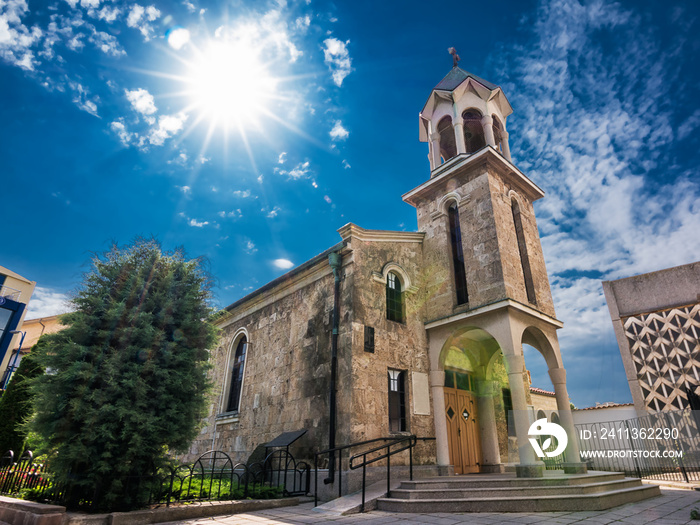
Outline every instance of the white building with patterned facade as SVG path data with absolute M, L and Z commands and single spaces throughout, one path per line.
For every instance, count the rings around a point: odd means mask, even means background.
M 685 265 L 613 281 L 603 282 L 603 288 L 611 316 L 636 411 L 639 416 L 654 412 L 679 410 L 689 406 L 687 390 L 700 395 L 700 313 L 700 261 Z

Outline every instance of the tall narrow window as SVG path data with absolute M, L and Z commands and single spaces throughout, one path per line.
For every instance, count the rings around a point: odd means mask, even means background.
M 389 390 L 389 428 L 391 432 L 403 431 L 407 430 L 406 421 L 405 394 L 405 372 L 396 370 L 388 370 Z
M 519 252 L 524 281 L 528 302 L 536 306 L 536 299 L 534 286 L 523 229 L 521 215 L 517 201 L 513 198 L 511 201 L 512 212 Z
M 440 153 L 444 161 L 451 159 L 457 155 L 457 150 L 455 136 L 451 117 L 443 117 L 438 124 L 437 128 L 440 138 Z
M 459 216 L 456 203 L 454 203 L 448 208 L 448 213 L 450 228 L 450 238 L 454 272 L 454 276 L 457 304 L 459 305 L 468 303 L 468 297 L 464 259 L 462 244 Z
M 397 275 L 393 272 L 389 272 L 387 276 L 386 293 L 387 319 L 397 322 L 404 323 L 404 301 L 401 283 Z
M 247 349 L 247 341 L 245 336 L 239 340 L 233 360 L 231 380 L 227 405 L 226 412 L 238 411 L 239 407 L 243 378 L 244 369 Z
M 467 153 L 473 153 L 486 146 L 483 128 L 481 121 L 482 115 L 475 110 L 467 110 L 462 115 L 464 123 L 463 127 L 464 131 L 465 145 Z
M 502 389 L 503 404 L 506 420 L 507 422 L 508 436 L 515 436 L 515 429 L 513 413 L 513 407 L 511 393 L 510 389 L 506 388 Z

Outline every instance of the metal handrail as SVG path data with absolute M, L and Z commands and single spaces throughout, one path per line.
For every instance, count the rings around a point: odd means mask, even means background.
M 318 460 L 319 456 L 327 454 L 332 454 L 333 462 L 335 462 L 335 457 L 334 453 L 364 445 L 381 441 L 389 441 L 397 438 L 392 437 L 381 437 L 354 443 L 317 452 L 314 456 L 315 486 L 314 489 L 314 506 L 318 506 Z M 341 459 L 340 454 L 338 454 L 338 497 L 342 497 L 342 478 Z
M 350 460 L 349 466 L 351 470 L 362 468 L 362 496 L 360 512 L 364 512 L 366 487 L 366 467 L 367 465 L 381 460 L 387 458 L 387 497 L 390 497 L 390 486 L 391 482 L 390 471 L 391 464 L 390 457 L 402 451 L 409 450 L 409 470 L 410 480 L 413 480 L 413 473 L 412 448 L 416 445 L 418 438 L 414 435 L 394 439 L 391 443 L 354 455 Z M 386 453 L 367 460 L 367 455 L 386 449 Z M 401 448 L 392 451 L 391 446 L 400 444 L 406 442 Z M 354 460 L 362 457 L 362 463 L 357 465 L 353 465 Z

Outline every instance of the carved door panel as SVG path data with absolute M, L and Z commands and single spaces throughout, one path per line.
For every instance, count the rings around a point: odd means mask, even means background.
M 456 474 L 479 472 L 479 467 L 481 459 L 481 454 L 477 418 L 477 406 L 475 397 L 471 392 L 444 387 L 446 419 L 450 460 L 454 466 Z

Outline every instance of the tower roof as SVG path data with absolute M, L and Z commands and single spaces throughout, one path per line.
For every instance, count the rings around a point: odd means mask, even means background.
M 458 87 L 463 82 L 470 77 L 490 90 L 494 90 L 498 88 L 498 86 L 475 75 L 464 70 L 459 67 L 455 66 L 439 83 L 434 89 L 442 91 L 452 91 Z

